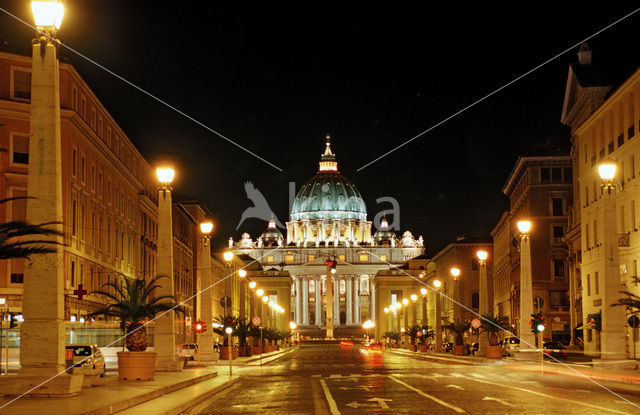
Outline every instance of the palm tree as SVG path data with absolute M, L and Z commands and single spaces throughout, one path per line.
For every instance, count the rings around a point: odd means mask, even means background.
M 100 290 L 93 292 L 109 298 L 112 302 L 99 310 L 89 314 L 89 316 L 103 315 L 107 317 L 116 317 L 120 319 L 120 327 L 125 334 L 126 348 L 130 351 L 145 351 L 147 347 L 147 331 L 143 320 L 155 318 L 160 313 L 172 310 L 184 314 L 184 309 L 177 304 L 173 296 L 167 295 L 153 297 L 153 292 L 160 287 L 158 280 L 166 277 L 158 275 L 149 280 L 124 278 L 124 283 L 108 282 L 102 286 L 114 290 Z
M 631 292 L 627 290 L 625 290 L 618 293 L 626 295 L 626 298 L 621 298 L 615 303 L 611 304 L 611 306 L 624 306 L 628 308 L 632 315 L 640 314 L 640 296 Z M 636 284 L 640 283 L 640 278 L 634 276 L 633 279 Z
M 31 224 L 25 221 L 15 220 L 0 224 L 0 259 L 21 258 L 27 258 L 33 254 L 38 254 L 51 253 L 56 251 L 55 245 L 63 245 L 60 242 L 55 240 L 39 239 L 39 237 L 46 236 L 63 236 L 65 235 L 61 232 L 48 226 L 59 224 L 59 222 L 50 222 L 38 224 Z M 0 204 L 21 199 L 25 199 L 30 198 L 25 196 L 0 199 Z
M 502 331 L 506 331 L 510 330 L 509 318 L 500 314 L 487 313 L 481 316 L 482 318 L 482 324 L 481 328 L 485 331 L 489 333 L 489 345 L 494 346 L 498 345 L 497 334 Z
M 461 321 L 457 319 L 453 322 L 449 322 L 443 325 L 442 327 L 451 331 L 455 333 L 456 335 L 455 341 L 455 345 L 459 346 L 463 346 L 463 336 L 466 331 L 470 328 L 470 322 L 466 321 Z

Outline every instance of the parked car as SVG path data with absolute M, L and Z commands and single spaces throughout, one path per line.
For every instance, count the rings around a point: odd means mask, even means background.
M 187 360 L 194 360 L 198 352 L 198 344 L 194 343 L 190 343 L 186 344 L 183 344 L 179 345 L 178 350 L 178 355 L 183 357 L 187 357 Z
M 545 357 L 550 356 L 559 359 L 567 359 L 568 352 L 564 345 L 558 342 L 545 342 L 543 345 L 543 352 L 545 353 Z
M 520 349 L 520 339 L 516 337 L 507 337 L 503 340 L 502 344 L 503 350 L 503 356 L 511 356 L 512 351 L 513 352 L 518 352 Z
M 73 373 L 98 374 L 102 377 L 106 374 L 105 360 L 103 355 L 97 345 L 87 343 L 85 344 L 74 344 L 66 345 L 66 350 L 73 350 L 73 360 L 72 369 Z

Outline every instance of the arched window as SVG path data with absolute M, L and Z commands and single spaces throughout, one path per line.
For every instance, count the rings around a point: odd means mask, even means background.
M 341 295 L 346 293 L 346 284 L 345 280 L 341 279 L 339 282 L 339 292 Z
M 368 278 L 365 276 L 360 278 L 360 294 L 368 294 L 369 292 L 369 285 Z
M 309 293 L 311 294 L 315 294 L 315 280 L 311 279 L 310 278 L 308 285 L 309 283 Z

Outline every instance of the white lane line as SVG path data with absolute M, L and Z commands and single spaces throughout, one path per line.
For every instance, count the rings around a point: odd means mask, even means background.
M 507 406 L 515 407 L 517 405 L 514 405 L 503 400 L 498 398 L 489 397 L 485 397 L 481 400 L 486 401 L 495 401 L 504 405 Z
M 613 409 L 600 406 L 594 405 L 579 401 L 563 398 L 558 397 L 540 392 L 534 391 L 520 387 L 483 380 L 471 378 L 466 379 L 477 382 L 485 383 L 501 387 L 504 387 L 530 393 L 536 395 L 576 404 L 604 411 L 625 415 L 631 415 L 631 414 Z
M 439 404 L 446 407 L 451 409 L 459 413 L 466 413 L 463 409 L 448 403 L 434 396 L 428 394 L 396 378 L 392 375 L 390 375 L 389 378 L 394 381 L 423 396 L 430 399 Z
M 451 384 L 446 386 L 446 387 L 450 388 L 454 388 L 460 390 L 465 390 L 464 388 L 458 385 Z
M 322 387 L 332 415 L 341 415 L 341 412 L 338 410 L 337 405 L 330 392 L 328 387 L 323 379 L 318 380 L 320 381 Z

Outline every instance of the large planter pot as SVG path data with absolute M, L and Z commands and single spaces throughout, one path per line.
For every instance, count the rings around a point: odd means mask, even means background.
M 245 346 L 240 346 L 239 345 L 238 356 L 243 357 L 247 356 L 247 347 Z
M 496 346 L 487 346 L 486 349 L 486 357 L 489 359 L 502 359 L 502 346 L 498 345 Z
M 421 344 L 419 347 L 419 351 L 422 352 L 427 352 L 428 350 L 428 346 L 425 344 Z
M 155 371 L 157 352 L 144 352 L 117 352 L 118 359 L 119 377 L 120 380 L 139 380 L 144 381 L 149 380 L 153 380 Z
M 463 345 L 454 345 L 453 348 L 453 355 L 458 356 L 463 356 L 464 354 L 465 346 Z
M 415 352 L 417 350 L 417 346 L 415 345 L 409 345 L 408 348 L 409 351 L 411 351 Z
M 262 353 L 262 350 L 260 346 L 255 346 L 255 345 L 251 347 L 251 353 L 252 355 L 256 355 Z
M 220 353 L 219 360 L 229 360 L 229 347 L 227 346 L 222 346 L 220 349 Z M 232 359 L 236 359 L 238 356 L 238 348 L 236 347 L 232 347 Z

